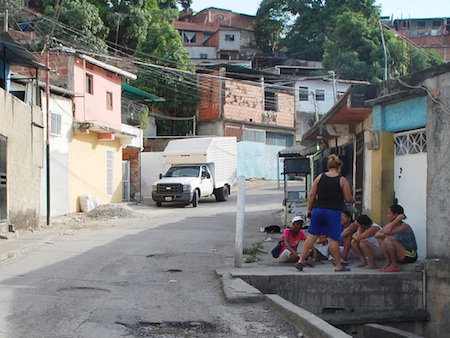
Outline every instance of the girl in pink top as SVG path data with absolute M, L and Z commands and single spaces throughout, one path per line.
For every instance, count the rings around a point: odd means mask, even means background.
M 299 256 L 298 255 L 297 249 L 300 242 L 306 240 L 306 235 L 301 229 L 304 222 L 301 216 L 295 216 L 292 220 L 292 228 L 285 229 L 283 234 L 281 238 L 284 240 L 282 246 L 281 253 L 279 257 L 279 262 L 283 263 L 290 262 L 294 262 L 298 261 Z

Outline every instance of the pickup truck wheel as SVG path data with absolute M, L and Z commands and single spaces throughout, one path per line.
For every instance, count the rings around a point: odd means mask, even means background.
M 193 195 L 192 204 L 193 207 L 197 207 L 198 203 L 198 190 L 195 190 Z
M 228 199 L 229 193 L 228 186 L 225 185 L 225 186 L 217 190 L 216 195 L 215 193 L 216 201 L 220 202 L 227 201 Z

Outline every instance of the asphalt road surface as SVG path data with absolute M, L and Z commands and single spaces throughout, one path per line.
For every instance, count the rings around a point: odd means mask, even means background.
M 0 265 L 0 338 L 46 338 L 183 337 L 298 337 L 297 331 L 271 311 L 264 303 L 248 304 L 230 304 L 225 301 L 220 280 L 214 270 L 235 266 L 236 189 L 227 202 L 218 203 L 212 198 L 200 202 L 197 208 L 168 206 L 156 207 L 154 203 L 131 205 L 132 217 L 116 217 L 105 220 L 93 220 L 77 226 L 71 225 L 75 231 L 67 232 L 23 257 Z M 244 247 L 263 241 L 266 235 L 260 232 L 260 227 L 281 223 L 283 191 L 273 182 L 248 182 L 246 192 Z

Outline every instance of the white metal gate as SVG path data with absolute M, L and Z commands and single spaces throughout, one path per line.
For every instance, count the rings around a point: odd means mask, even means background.
M 130 162 L 128 161 L 122 161 L 122 200 L 125 201 L 130 201 Z
M 395 195 L 400 205 L 404 207 L 407 218 L 406 221 L 413 229 L 417 240 L 419 257 L 426 258 L 426 192 L 427 170 L 427 146 L 425 129 L 395 134 L 394 184 Z

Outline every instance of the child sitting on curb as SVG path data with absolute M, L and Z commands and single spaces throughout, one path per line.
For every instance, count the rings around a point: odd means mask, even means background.
M 298 246 L 300 242 L 306 240 L 306 234 L 301 230 L 304 223 L 304 219 L 300 216 L 296 216 L 292 218 L 292 227 L 285 229 L 281 238 L 283 241 L 281 251 L 279 258 L 280 263 L 294 262 L 298 261 L 299 257 L 297 250 Z

